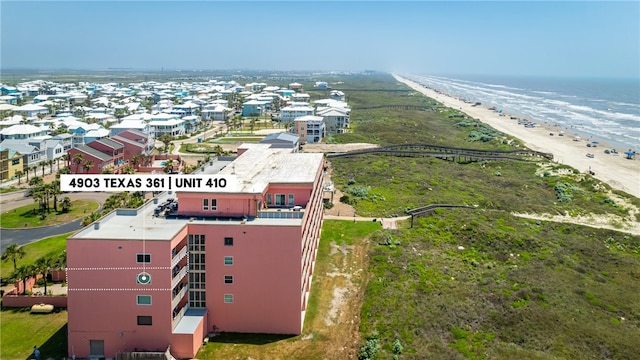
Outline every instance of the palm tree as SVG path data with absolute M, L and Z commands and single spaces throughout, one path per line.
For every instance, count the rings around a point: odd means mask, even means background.
M 55 160 L 57 160 L 57 165 L 59 171 L 60 169 L 60 161 L 62 160 L 66 161 L 64 162 L 66 163 L 68 159 L 68 154 L 63 154 L 63 156 L 61 157 L 59 157 Z
M 224 153 L 224 149 L 219 145 L 217 145 L 213 148 L 213 152 L 217 155 L 215 156 L 220 156 Z
M 84 170 L 88 173 L 89 171 L 94 165 L 92 160 L 86 160 L 84 164 L 83 165 Z
M 23 248 L 18 246 L 17 244 L 10 244 L 5 250 L 1 257 L 2 261 L 7 261 L 11 260 L 13 262 L 14 270 L 15 272 L 17 268 L 17 260 L 22 258 L 25 256 L 25 252 Z
M 76 170 L 75 172 L 77 175 L 78 171 L 79 165 L 84 161 L 82 153 L 76 153 L 78 154 L 74 155 L 72 162 L 76 164 Z
M 47 164 L 47 163 L 46 159 L 45 161 L 41 161 L 40 166 L 41 164 L 42 173 L 42 177 L 46 176 L 45 175 L 45 168 Z
M 71 208 L 72 204 L 71 199 L 68 197 L 64 197 L 64 198 L 61 203 L 62 208 L 62 212 L 65 213 L 69 212 Z
M 173 171 L 173 160 L 169 159 L 167 160 L 166 161 L 164 166 L 163 167 L 163 171 L 166 173 L 171 173 L 169 172 Z
M 126 165 L 123 170 L 123 174 L 135 174 L 135 169 L 130 165 Z
M 44 294 L 47 295 L 47 277 L 54 266 L 54 260 L 50 257 L 44 257 L 44 256 L 37 259 L 35 263 L 35 267 L 34 271 L 35 271 L 37 275 L 42 275 L 44 282 Z
M 21 185 L 21 177 L 23 176 L 23 172 L 22 171 L 18 171 L 14 174 L 18 177 L 18 185 Z
M 48 160 L 47 163 L 49 166 L 50 170 L 50 174 L 54 173 L 53 172 L 53 168 L 54 160 L 52 159 L 50 160 Z
M 26 280 L 31 277 L 32 277 L 34 273 L 33 269 L 34 269 L 33 265 L 21 265 L 21 266 L 17 268 L 11 276 L 12 279 L 16 281 L 21 280 L 22 280 L 23 286 L 23 295 L 26 291 Z
M 27 184 L 29 181 L 29 171 L 31 168 L 27 166 L 24 167 L 24 168 L 26 176 Z
M 53 196 L 53 201 L 54 211 L 57 212 L 57 205 L 58 195 L 61 195 L 60 185 L 60 181 L 57 179 L 51 183 L 51 187 L 50 192 L 51 190 L 51 196 Z
M 165 154 L 166 153 L 168 153 L 169 147 L 170 144 L 173 139 L 173 138 L 171 135 L 167 134 L 162 134 L 159 139 L 164 145 Z

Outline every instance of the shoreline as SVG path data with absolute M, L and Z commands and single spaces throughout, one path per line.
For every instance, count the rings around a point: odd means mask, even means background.
M 604 149 L 612 148 L 606 143 L 597 139 L 580 139 L 575 141 L 573 131 L 566 130 L 548 123 L 544 123 L 532 128 L 526 128 L 515 120 L 506 112 L 503 117 L 497 112 L 488 108 L 484 105 L 475 105 L 434 90 L 395 74 L 392 74 L 396 80 L 433 99 L 447 107 L 456 109 L 486 124 L 503 133 L 519 139 L 531 150 L 553 153 L 555 162 L 568 165 L 583 173 L 594 172 L 593 177 L 608 184 L 613 188 L 621 190 L 640 199 L 640 153 L 633 160 L 626 159 L 624 153 L 627 149 L 619 149 L 619 155 L 605 154 Z M 598 147 L 587 147 L 587 142 L 599 141 Z M 587 153 L 593 153 L 593 158 L 586 157 Z M 560 131 L 564 131 L 564 136 L 558 136 Z M 528 119 L 535 122 L 537 119 Z M 553 137 L 549 133 L 554 133 Z

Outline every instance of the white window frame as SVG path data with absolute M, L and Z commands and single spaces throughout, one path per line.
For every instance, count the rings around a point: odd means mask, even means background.
M 275 205 L 278 206 L 285 206 L 286 204 L 286 198 L 285 194 L 280 194 L 276 193 L 275 196 Z M 283 201 L 279 201 L 279 198 L 283 199 L 281 200 Z
M 204 211 L 208 211 L 209 209 L 209 199 L 207 198 L 203 198 L 202 201 L 202 210 Z
M 224 256 L 224 265 L 226 266 L 230 266 L 234 265 L 234 257 L 232 256 Z M 227 263 L 227 260 L 230 260 L 230 263 Z
M 224 294 L 224 303 L 226 304 L 230 304 L 234 302 L 234 295 L 232 294 Z
M 233 275 L 224 275 L 224 284 L 226 285 L 230 285 L 234 284 L 234 282 Z
M 294 194 L 293 193 L 289 193 L 288 195 L 287 202 L 288 200 L 288 205 L 292 206 L 295 205 L 294 196 Z
M 216 211 L 217 209 L 217 199 L 215 198 L 211 198 L 210 201 L 210 207 L 211 211 Z
M 146 306 L 151 306 L 152 304 L 152 296 L 150 295 L 137 295 L 136 298 L 136 303 L 137 305 Z M 141 297 L 144 298 L 148 297 L 149 301 L 149 303 L 141 303 L 140 300 Z

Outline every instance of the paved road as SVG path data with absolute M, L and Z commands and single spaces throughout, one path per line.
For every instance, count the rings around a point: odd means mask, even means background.
M 66 233 L 78 230 L 82 227 L 81 224 L 82 219 L 79 219 L 66 224 L 35 228 L 25 229 L 4 229 L 0 228 L 0 252 L 3 252 L 9 245 L 14 244 L 21 246 L 41 239 Z M 4 212 L 33 203 L 32 197 L 25 198 L 23 192 L 0 195 L 0 212 Z M 64 194 L 73 200 L 82 199 L 97 201 L 101 206 L 104 201 L 112 193 L 101 192 L 97 193 L 81 192 L 79 193 L 72 193 Z

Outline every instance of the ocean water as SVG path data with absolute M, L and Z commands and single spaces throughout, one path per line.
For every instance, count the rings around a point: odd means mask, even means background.
M 584 138 L 609 144 L 619 150 L 640 150 L 640 79 L 545 78 L 531 77 L 483 76 L 457 76 L 401 75 L 425 86 L 468 101 L 479 102 L 489 107 L 493 106 L 507 114 L 544 124 L 557 126 L 569 136 L 578 135 Z M 505 121 L 510 121 L 509 116 L 505 116 Z

